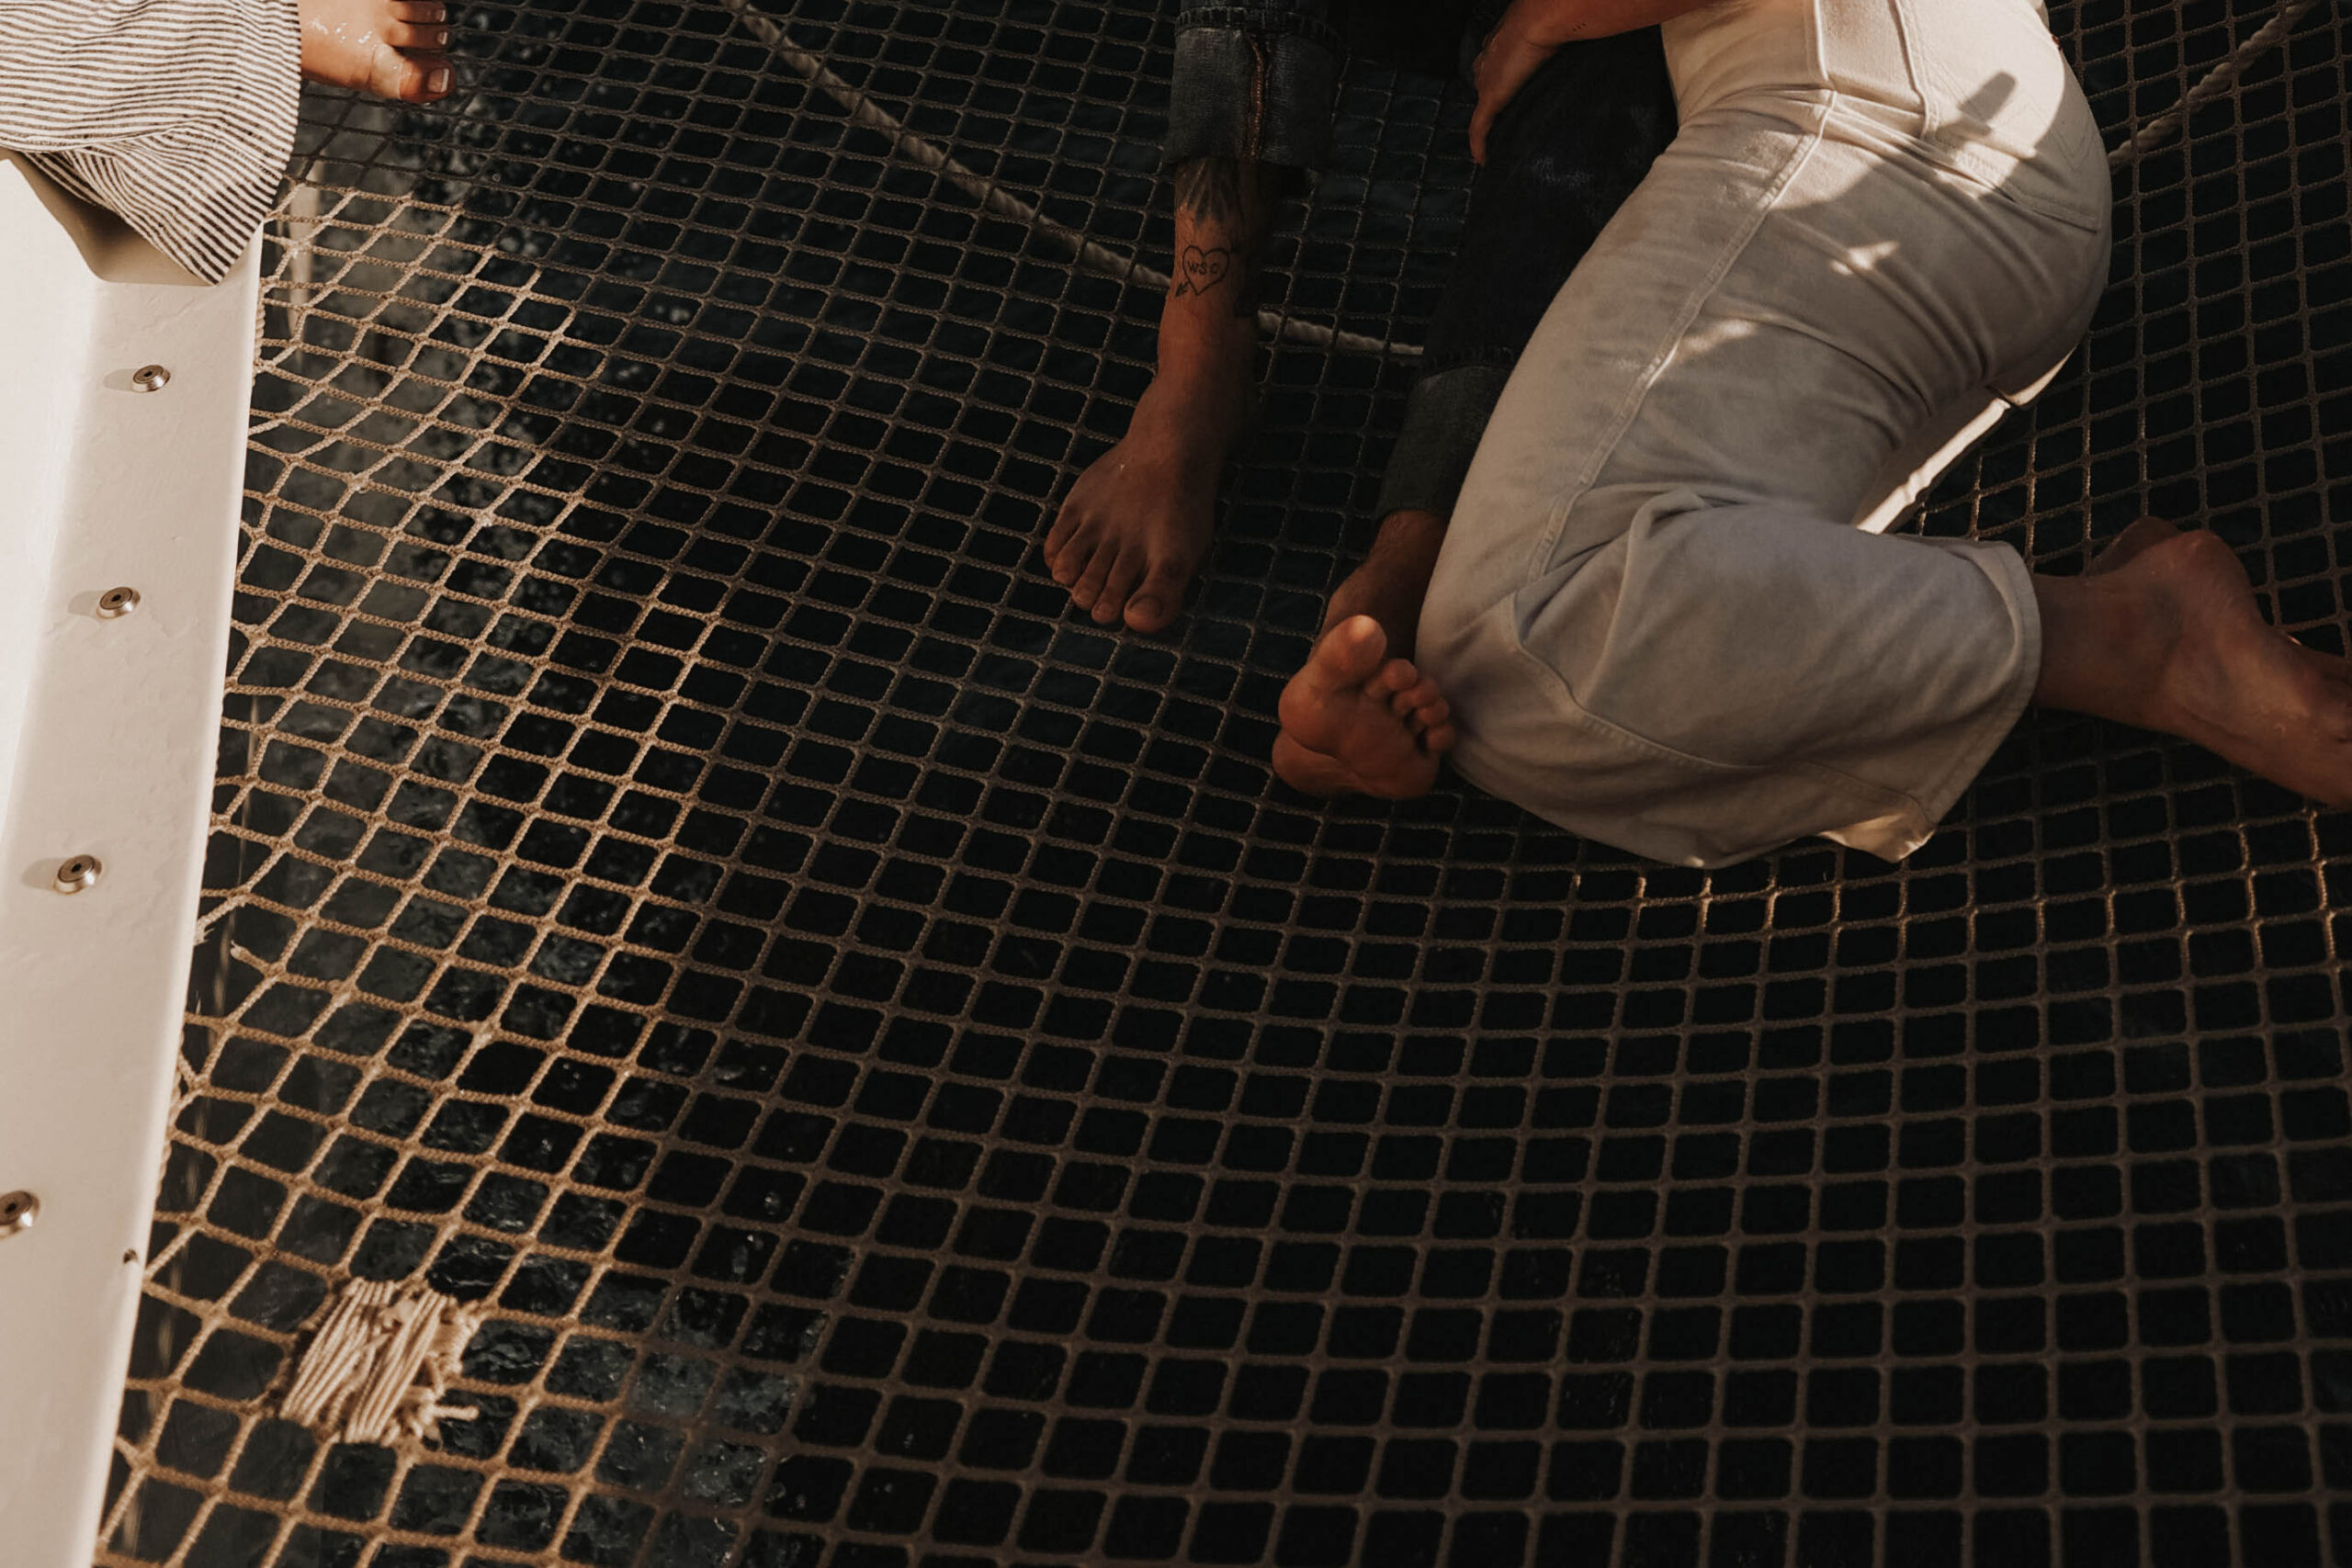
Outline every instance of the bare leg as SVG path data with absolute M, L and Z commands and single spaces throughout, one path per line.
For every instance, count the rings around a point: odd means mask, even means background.
M 1271 180 L 1261 165 L 1206 157 L 1182 164 L 1177 172 L 1176 265 L 1160 325 L 1158 374 L 1135 410 L 1127 435 L 1077 479 L 1044 543 L 1045 558 L 1056 580 L 1100 625 L 1124 621 L 1136 632 L 1156 632 L 1172 622 L 1212 537 L 1216 479 L 1247 416 L 1257 332 L 1251 276 L 1270 207 Z
M 2137 557 L 2151 546 L 2177 536 L 2180 531 L 2168 521 L 2153 516 L 2143 516 L 2132 523 L 2093 559 L 2086 569 L 2085 575 L 2101 575 L 2113 571 Z
M 2043 659 L 2034 701 L 2170 733 L 2198 743 L 2247 770 L 2331 807 L 2352 805 L 2352 667 L 2341 659 L 2304 647 L 2263 621 L 2245 573 L 2225 543 L 2209 532 L 2176 533 L 2156 519 L 2137 522 L 2085 577 L 2035 579 L 2042 622 Z
M 452 75 L 445 51 L 450 36 L 445 6 L 435 0 L 299 0 L 302 74 L 307 80 L 368 92 L 386 98 L 418 103 L 435 101 L 448 93 Z
M 1409 661 L 1419 610 L 1445 530 L 1445 521 L 1428 512 L 1398 512 L 1385 520 L 1371 554 L 1331 594 L 1321 636 L 1306 664 L 1287 684 L 1278 705 L 1282 728 L 1272 754 L 1276 773 L 1295 787 L 1314 794 L 1363 793 L 1394 798 L 1425 794 L 1454 737 L 1449 707 L 1441 693 Z

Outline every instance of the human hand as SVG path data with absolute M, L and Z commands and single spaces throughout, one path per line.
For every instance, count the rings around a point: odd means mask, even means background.
M 1473 64 L 1473 77 L 1477 98 L 1468 133 L 1474 162 L 1484 165 L 1487 133 L 1497 118 L 1531 77 L 1566 41 L 1549 14 L 1559 9 L 1556 0 L 1514 0 L 1488 37 Z

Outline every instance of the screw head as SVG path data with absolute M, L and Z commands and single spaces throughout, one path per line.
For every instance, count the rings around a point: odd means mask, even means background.
M 159 390 L 165 387 L 171 378 L 171 371 L 164 366 L 151 364 L 141 367 L 131 374 L 130 383 L 133 389 L 141 392 L 151 392 Z
M 96 608 L 97 617 L 107 619 L 120 618 L 137 609 L 141 596 L 136 588 L 125 585 L 109 589 L 99 596 Z
M 51 885 L 58 893 L 72 895 L 88 889 L 97 883 L 104 871 L 103 863 L 95 855 L 85 853 L 70 857 L 60 864 Z
M 28 1229 L 38 1217 L 40 1206 L 39 1198 L 30 1191 L 18 1190 L 0 1194 L 0 1238 L 5 1238 Z

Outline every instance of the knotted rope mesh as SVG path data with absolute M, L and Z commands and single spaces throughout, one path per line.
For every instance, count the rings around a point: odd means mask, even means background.
M 234 646 L 186 1060 L 99 1562 L 232 1568 L 685 1568 L 1079 1562 L 2297 1564 L 2326 1557 L 2352 1456 L 2352 1124 L 2343 1082 L 2346 821 L 2156 738 L 2059 716 L 2030 718 L 1934 841 L 1900 867 L 1814 843 L 1715 874 L 1660 868 L 1579 841 L 1450 781 L 1418 803 L 1321 807 L 1269 781 L 1272 700 L 1362 544 L 1412 366 L 1354 347 L 1416 341 L 1442 283 L 1469 183 L 1462 88 L 1391 72 L 1351 75 L 1335 163 L 1278 243 L 1261 424 L 1234 467 L 1203 592 L 1171 637 L 1109 636 L 1069 613 L 1035 549 L 1059 487 L 1116 434 L 1148 374 L 1157 297 L 1124 263 L 1165 256 L 1166 17 L 1025 0 L 879 5 L 539 0 L 463 9 L 461 95 L 424 112 L 316 96 L 269 256 Z M 2115 288 L 2075 365 L 1936 491 L 1922 527 L 2005 539 L 2063 570 L 2144 510 L 2211 525 L 2239 549 L 2281 624 L 2341 652 L 2349 299 L 2344 22 L 2331 5 L 2082 0 L 2052 10 L 2119 158 Z M 422 1281 L 481 1313 L 433 1442 L 330 1443 L 276 1414 L 309 1325 L 347 1279 Z

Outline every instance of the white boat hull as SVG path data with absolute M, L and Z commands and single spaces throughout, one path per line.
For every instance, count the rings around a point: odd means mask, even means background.
M 203 287 L 112 220 L 74 204 L 12 155 L 0 152 L 0 1193 L 30 1192 L 40 1203 L 33 1224 L 0 1236 L 0 1535 L 10 1568 L 86 1568 L 93 1549 L 154 1202 L 192 947 L 229 630 L 257 287 L 256 248 L 228 283 Z M 59 870 L 84 855 L 103 867 L 81 890 L 59 891 Z M 103 615 L 102 596 L 120 587 L 138 594 L 128 614 Z M 139 390 L 136 373 L 153 365 L 170 373 L 160 389 Z

